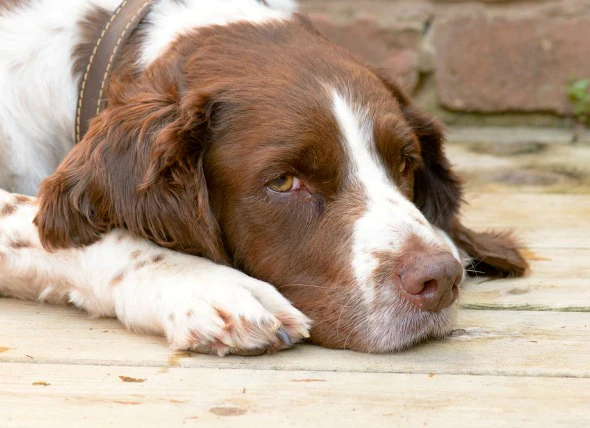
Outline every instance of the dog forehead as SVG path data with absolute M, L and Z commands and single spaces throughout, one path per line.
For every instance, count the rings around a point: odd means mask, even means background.
M 340 161 L 342 152 L 339 127 L 332 113 L 330 99 L 326 96 L 318 95 L 315 91 L 306 88 L 274 87 L 269 86 L 260 91 L 246 91 L 246 97 L 238 89 L 235 94 L 226 95 L 226 101 L 214 124 L 214 140 L 210 150 L 216 162 L 228 170 L 261 171 L 269 167 L 284 168 L 303 166 L 307 169 L 322 169 Z

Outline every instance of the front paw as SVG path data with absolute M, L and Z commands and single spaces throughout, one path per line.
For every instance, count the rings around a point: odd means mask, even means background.
M 251 287 L 233 286 L 228 287 L 219 285 L 205 295 L 194 293 L 191 298 L 179 303 L 165 315 L 165 330 L 173 348 L 181 350 L 191 350 L 203 353 L 213 353 L 222 356 L 232 353 L 243 355 L 256 355 L 268 352 L 274 352 L 288 348 L 293 344 L 309 336 L 310 320 L 293 306 L 268 284 L 252 279 L 256 284 L 256 293 L 250 292 Z

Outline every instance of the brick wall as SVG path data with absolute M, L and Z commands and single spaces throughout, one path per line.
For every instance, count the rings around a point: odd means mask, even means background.
M 568 81 L 590 77 L 590 0 L 300 0 L 301 8 L 329 38 L 344 45 L 372 64 L 382 68 L 392 75 L 426 108 L 451 123 L 469 124 L 513 125 L 517 124 L 567 126 L 571 108 L 565 92 Z

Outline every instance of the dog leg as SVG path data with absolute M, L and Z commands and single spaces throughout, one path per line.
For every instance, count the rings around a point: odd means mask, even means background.
M 215 264 L 209 260 L 164 249 L 146 240 L 138 238 L 124 230 L 112 230 L 99 241 L 89 246 L 48 252 L 41 246 L 33 219 L 37 211 L 36 199 L 0 191 L 0 295 L 57 303 L 72 303 L 94 316 L 117 317 L 128 329 L 165 335 L 174 349 L 189 349 L 223 355 L 230 353 L 259 353 L 268 350 L 280 350 L 308 336 L 310 320 L 295 308 L 270 284 L 254 279 L 235 269 Z

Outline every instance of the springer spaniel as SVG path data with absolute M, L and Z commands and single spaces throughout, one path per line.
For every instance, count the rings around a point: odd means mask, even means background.
M 0 295 L 58 303 L 72 303 L 95 316 L 117 317 L 130 329 L 165 335 L 175 348 L 217 353 L 252 353 L 283 349 L 305 337 L 323 346 L 371 352 L 390 352 L 451 332 L 466 259 L 487 274 L 498 276 L 522 275 L 528 267 L 507 233 L 475 233 L 460 224 L 461 185 L 443 152 L 441 125 L 415 108 L 393 83 L 323 37 L 287 0 L 157 0 L 124 47 L 107 86 L 107 106 L 92 122 L 81 143 L 74 144 L 76 102 L 85 60 L 103 24 L 121 0 L 5 0 L 0 7 L 0 187 L 16 194 L 0 191 Z

